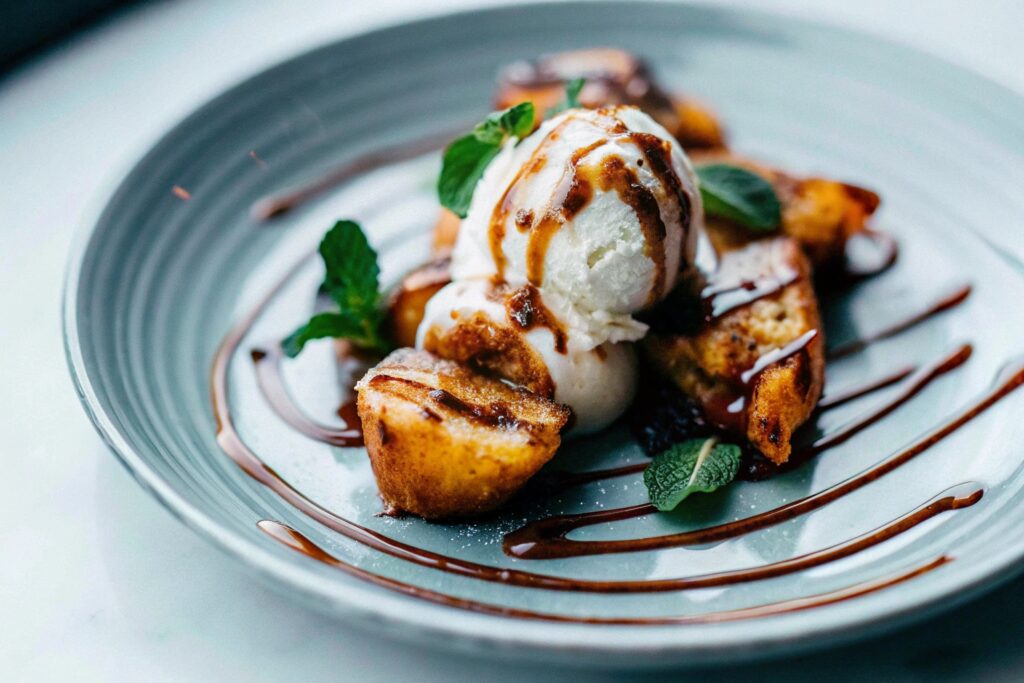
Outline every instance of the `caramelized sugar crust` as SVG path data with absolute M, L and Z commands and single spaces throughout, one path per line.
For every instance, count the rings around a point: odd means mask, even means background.
M 543 358 L 525 340 L 522 332 L 510 326 L 497 324 L 483 313 L 476 313 L 471 316 L 461 316 L 452 327 L 444 331 L 434 325 L 425 334 L 423 348 L 439 356 L 466 364 L 494 376 L 506 379 L 546 398 L 554 398 L 555 387 Z
M 621 104 L 637 106 L 672 133 L 685 149 L 709 149 L 725 147 L 725 132 L 714 113 L 704 105 L 692 99 L 668 93 L 655 80 L 645 62 L 635 55 L 619 49 L 587 49 L 545 55 L 533 61 L 513 63 L 502 73 L 495 99 L 495 107 L 500 110 L 527 100 L 532 102 L 539 114 L 538 125 L 545 113 L 565 100 L 565 83 L 576 78 L 586 78 L 586 83 L 579 96 L 580 104 L 589 109 Z
M 494 509 L 507 500 L 554 455 L 561 441 L 560 434 L 572 415 L 569 409 L 548 399 L 481 374 L 461 364 L 441 359 L 426 351 L 399 348 L 366 374 L 358 386 L 358 408 L 367 448 L 380 493 L 391 510 L 410 512 L 431 520 L 475 516 Z
M 415 346 L 418 327 L 423 318 L 427 302 L 441 289 L 450 282 L 450 259 L 446 256 L 440 256 L 408 273 L 391 293 L 388 303 L 387 327 L 397 347 L 410 347 Z
M 731 273 L 731 262 L 746 259 L 740 269 L 762 272 L 768 259 L 770 269 L 797 275 L 775 293 L 711 319 L 694 335 L 651 334 L 641 343 L 648 360 L 688 395 L 694 398 L 711 421 L 746 438 L 769 459 L 778 464 L 786 462 L 790 456 L 792 434 L 814 411 L 823 387 L 825 360 L 821 320 L 817 300 L 811 284 L 811 267 L 807 258 L 794 240 L 785 238 L 752 242 L 745 249 L 724 253 L 720 273 Z M 819 331 L 810 341 L 792 354 L 752 377 L 749 371 L 768 353 L 790 345 L 812 330 Z M 743 402 L 739 412 L 729 410 L 739 399 Z
M 863 188 L 819 177 L 800 177 L 726 151 L 692 153 L 691 158 L 695 165 L 710 163 L 724 163 L 742 167 L 762 177 L 773 185 L 782 206 L 781 233 L 796 240 L 816 266 L 841 262 L 847 240 L 867 227 L 867 221 L 879 206 L 880 200 L 877 194 Z M 726 219 L 708 216 L 705 222 L 709 236 L 716 250 L 722 252 L 737 249 L 757 238 L 757 234 Z

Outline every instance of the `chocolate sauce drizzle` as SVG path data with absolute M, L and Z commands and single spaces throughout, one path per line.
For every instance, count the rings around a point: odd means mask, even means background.
M 548 328 L 554 337 L 554 348 L 558 353 L 566 354 L 568 339 L 566 331 L 558 320 L 545 306 L 538 290 L 531 285 L 526 285 L 513 291 L 506 299 L 505 303 L 507 317 L 511 323 L 523 331 L 527 331 L 539 326 Z
M 769 259 L 762 265 L 763 271 L 754 277 L 749 276 L 740 265 L 741 261 L 734 261 L 735 276 L 731 278 L 720 270 L 716 275 L 717 285 L 707 285 L 701 292 L 701 302 L 705 320 L 709 322 L 722 317 L 734 310 L 751 304 L 760 299 L 772 296 L 780 292 L 786 287 L 796 282 L 800 277 L 800 273 L 786 263 L 786 259 L 778 257 L 779 252 L 782 248 L 779 241 L 770 242 Z
M 776 525 L 820 508 L 873 482 L 910 461 L 959 429 L 1016 389 L 1024 382 L 1024 361 L 1018 360 L 995 384 L 992 389 L 957 415 L 933 429 L 908 446 L 858 474 L 819 492 L 798 500 L 738 521 L 680 533 L 634 539 L 599 541 L 578 541 L 567 538 L 568 533 L 576 529 L 606 522 L 635 518 L 656 512 L 652 505 L 647 504 L 568 515 L 553 516 L 532 522 L 505 536 L 504 546 L 507 553 L 520 558 L 542 559 L 625 552 L 704 544 L 733 538 Z
M 828 390 L 818 402 L 817 409 L 819 413 L 841 406 L 880 390 L 890 387 L 904 379 L 917 369 L 913 366 L 908 366 L 878 378 L 834 392 Z
M 676 198 L 684 231 L 683 246 L 689 229 L 691 204 L 682 182 L 671 163 L 671 147 L 657 136 L 631 131 L 608 110 L 597 110 L 598 124 L 606 136 L 574 151 L 567 162 L 553 194 L 552 204 L 539 216 L 519 212 L 514 216 L 516 228 L 522 232 L 529 231 L 526 248 L 526 277 L 535 286 L 542 286 L 547 252 L 554 235 L 589 203 L 593 196 L 595 184 L 605 191 L 614 190 L 623 202 L 634 210 L 644 237 L 645 255 L 654 263 L 654 275 L 648 304 L 660 300 L 669 286 L 664 245 L 667 233 L 658 202 L 651 190 L 642 184 L 633 170 L 618 156 L 608 156 L 597 166 L 582 165 L 583 160 L 593 151 L 612 140 L 623 138 L 634 144 L 659 183 Z M 503 279 L 506 262 L 502 243 L 515 198 L 526 181 L 546 165 L 548 150 L 559 138 L 571 119 L 565 119 L 552 129 L 540 143 L 507 187 L 491 215 L 488 230 L 488 240 L 498 279 Z
M 217 353 L 211 376 L 211 393 L 217 425 L 217 439 L 222 448 L 248 474 L 273 490 L 285 500 L 315 520 L 348 537 L 381 552 L 421 565 L 469 577 L 527 587 L 561 590 L 609 592 L 659 590 L 674 590 L 664 583 L 636 582 L 593 582 L 477 564 L 412 546 L 345 519 L 321 507 L 293 488 L 260 460 L 242 440 L 232 421 L 227 384 L 228 365 L 249 329 L 286 279 L 228 334 Z M 740 536 L 793 518 L 819 508 L 885 475 L 926 450 L 971 420 L 1024 382 L 1024 369 L 1016 369 L 973 406 L 913 444 L 853 478 L 806 498 L 737 522 L 663 537 L 617 541 L 579 542 L 564 537 L 568 532 L 581 526 L 646 514 L 645 506 L 551 518 L 524 528 L 508 536 L 506 543 L 512 553 L 520 557 L 557 556 L 563 557 L 598 552 L 593 544 L 603 545 L 599 552 L 620 552 L 687 543 L 704 543 Z M 944 362 L 919 372 L 911 386 L 917 386 L 923 377 L 951 369 L 954 361 L 947 358 Z M 961 350 L 954 358 L 963 360 L 966 352 Z
M 966 361 L 972 351 L 970 345 L 964 345 L 938 361 L 907 383 L 899 394 L 837 430 L 825 435 L 810 445 L 796 451 L 792 457 L 801 464 L 811 457 L 852 437 L 856 432 L 869 426 L 911 399 L 937 377 L 954 369 Z M 541 483 L 547 491 L 557 491 L 601 480 L 642 472 L 649 464 L 645 461 L 611 468 L 578 472 L 558 471 L 546 475 Z M 825 396 L 818 403 L 817 414 L 823 413 L 898 383 L 914 373 L 916 368 L 908 367 Z
M 361 155 L 318 178 L 306 184 L 289 191 L 260 198 L 250 207 L 250 214 L 255 221 L 267 221 L 281 216 L 316 197 L 326 191 L 346 183 L 361 175 L 387 165 L 411 159 L 442 148 L 464 132 L 470 126 L 463 126 L 459 128 L 383 148 Z
M 835 591 L 751 607 L 700 614 L 659 617 L 604 617 L 576 616 L 539 612 L 485 603 L 423 588 L 371 572 L 332 556 L 304 535 L 289 526 L 270 520 L 262 520 L 256 524 L 259 529 L 284 546 L 315 560 L 336 568 L 350 575 L 383 588 L 441 605 L 490 615 L 566 623 L 622 625 L 705 624 L 759 618 L 820 607 L 859 597 L 888 588 L 934 570 L 953 560 L 947 556 L 941 556 L 929 562 L 890 576 L 861 583 Z M 960 507 L 974 503 L 969 497 Z
M 878 529 L 826 548 L 778 562 L 727 572 L 652 580 L 599 581 L 536 573 L 475 563 L 413 546 L 337 515 L 315 503 L 285 481 L 253 452 L 238 433 L 232 418 L 227 378 L 229 366 L 253 324 L 293 275 L 307 262 L 304 258 L 226 336 L 214 357 L 210 388 L 219 445 L 243 471 L 315 521 L 367 547 L 414 564 L 470 578 L 528 588 L 599 593 L 646 593 L 722 586 L 780 576 L 836 561 L 893 538 L 943 513 L 968 507 L 979 501 L 984 493 L 976 484 L 961 484 Z M 650 514 L 654 509 L 645 505 L 539 519 L 506 536 L 504 546 L 512 556 L 534 559 L 636 551 L 723 541 L 774 526 L 816 510 L 892 472 L 962 427 L 1024 383 L 1024 363 L 1010 367 L 980 399 L 907 446 L 856 475 L 810 496 L 737 521 L 679 533 L 638 539 L 578 541 L 567 537 L 576 528 Z M 882 590 L 936 569 L 953 560 L 944 555 L 899 573 L 828 593 L 747 608 L 704 614 L 657 617 L 592 617 L 542 613 L 483 603 L 425 589 L 365 570 L 334 557 L 294 529 L 266 519 L 258 527 L 279 543 L 363 580 L 391 590 L 441 604 L 482 613 L 563 622 L 650 625 L 718 622 L 761 617 L 823 606 Z M 919 369 L 907 368 L 821 399 L 822 412 L 899 383 L 899 391 L 861 416 L 798 451 L 805 458 L 844 441 L 878 421 L 922 391 L 931 381 L 965 362 L 972 351 L 966 344 L 942 359 Z M 358 437 L 352 423 L 353 405 L 348 403 L 339 411 L 347 425 L 342 429 L 311 420 L 294 404 L 280 373 L 280 352 L 272 347 L 251 352 L 260 387 L 272 409 L 288 424 L 310 437 L 332 445 L 354 445 Z M 450 135 L 415 146 L 405 145 L 357 160 L 324 179 L 290 194 L 261 201 L 253 210 L 261 219 L 277 216 L 327 188 L 383 164 L 420 154 L 440 146 Z M 832 350 L 831 358 L 847 356 L 920 323 L 963 302 L 971 291 L 965 285 L 925 310 L 883 330 Z M 560 486 L 570 486 L 640 471 L 645 462 L 604 470 L 562 475 Z M 587 191 L 570 179 L 566 191 L 570 209 L 584 205 Z M 669 163 L 648 149 L 644 156 L 652 168 Z M 680 207 L 688 214 L 688 199 L 679 187 Z M 741 285 L 741 289 L 766 297 L 761 288 Z M 894 254 L 873 272 L 885 270 L 895 258 Z M 765 366 L 788 357 L 784 350 Z M 660 180 L 671 189 L 671 177 Z
M 733 387 L 730 392 L 722 394 L 717 402 L 710 402 L 704 407 L 708 420 L 726 431 L 737 434 L 746 434 L 748 414 L 747 405 L 762 374 L 769 369 L 780 365 L 806 351 L 809 345 L 819 339 L 819 331 L 813 328 L 784 346 L 766 353 L 758 358 L 753 366 L 741 373 L 738 386 Z
M 345 425 L 340 427 L 323 424 L 308 417 L 296 406 L 285 385 L 280 366 L 282 354 L 280 348 L 276 345 L 261 349 L 253 349 L 250 354 L 256 369 L 257 380 L 262 394 L 276 414 L 293 428 L 310 438 L 338 447 L 357 447 L 363 445 L 363 435 L 353 401 L 345 401 L 338 410 L 339 416 L 345 421 Z
M 891 337 L 952 308 L 964 303 L 972 291 L 972 286 L 964 283 L 942 297 L 923 310 L 878 331 L 861 338 L 843 344 L 828 351 L 827 358 L 833 360 L 844 358 L 864 350 L 871 344 Z

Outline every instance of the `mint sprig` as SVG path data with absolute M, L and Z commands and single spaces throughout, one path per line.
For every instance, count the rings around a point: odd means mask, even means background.
M 648 490 L 651 503 L 660 511 L 671 511 L 694 492 L 711 492 L 731 482 L 738 473 L 741 454 L 740 448 L 732 444 L 720 444 L 716 437 L 705 439 L 694 439 L 677 444 L 655 457 L 644 473 L 644 482 Z
M 320 243 L 319 251 L 325 266 L 323 289 L 337 305 L 337 311 L 319 313 L 282 341 L 282 348 L 289 357 L 297 356 L 308 341 L 323 338 L 343 338 L 364 349 L 383 352 L 389 350 L 389 343 L 381 331 L 384 315 L 381 305 L 382 297 L 379 285 L 379 270 L 376 253 L 369 244 L 360 226 L 351 220 L 340 220 L 330 229 Z
M 476 185 L 487 166 L 498 153 L 507 139 L 511 137 L 523 139 L 533 130 L 535 119 L 534 105 L 530 102 L 523 102 L 507 109 L 492 113 L 469 134 L 457 139 L 449 145 L 444 154 L 442 168 L 437 187 L 441 204 L 462 218 L 466 217 Z
M 580 107 L 579 95 L 585 84 L 585 78 L 576 78 L 567 82 L 565 88 L 566 94 L 564 100 L 547 111 L 545 118 L 550 118 L 569 109 Z
M 744 168 L 724 163 L 712 163 L 695 167 L 706 214 L 734 221 L 742 226 L 755 231 L 769 231 L 778 228 L 781 222 L 781 205 L 773 186 L 762 177 Z

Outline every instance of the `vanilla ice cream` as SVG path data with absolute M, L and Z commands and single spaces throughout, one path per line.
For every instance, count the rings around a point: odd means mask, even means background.
M 561 349 L 556 331 L 547 326 L 537 325 L 524 329 L 516 322 L 516 313 L 510 314 L 510 301 L 516 290 L 496 292 L 490 279 L 469 279 L 453 282 L 442 289 L 429 300 L 418 334 L 417 347 L 456 357 L 461 351 L 445 344 L 455 336 L 461 346 L 487 346 L 487 353 L 500 352 L 504 357 L 501 362 L 508 363 L 511 357 L 531 356 L 545 369 L 542 377 L 524 368 L 530 362 L 518 360 L 500 368 L 504 374 L 538 392 L 572 407 L 574 412 L 573 433 L 584 434 L 599 430 L 616 419 L 633 400 L 636 381 L 636 357 L 631 344 L 607 342 L 588 351 Z M 467 343 L 466 338 L 474 328 L 482 328 L 479 337 Z
M 702 213 L 695 175 L 681 147 L 663 127 L 634 107 L 617 107 L 599 110 L 571 110 L 544 123 L 540 129 L 518 144 L 510 141 L 488 167 L 477 186 L 453 254 L 452 273 L 455 279 L 496 276 L 514 285 L 530 283 L 541 289 L 550 308 L 580 333 L 573 341 L 590 348 L 606 341 L 630 341 L 642 337 L 646 329 L 632 314 L 659 301 L 673 288 L 681 268 L 693 264 Z
M 595 110 L 573 109 L 549 120 L 523 141 L 511 139 L 489 165 L 476 187 L 452 255 L 452 282 L 429 300 L 416 345 L 457 360 L 474 362 L 573 408 L 576 434 L 599 430 L 621 415 L 632 401 L 636 382 L 636 359 L 630 343 L 643 337 L 648 327 L 632 316 L 660 301 L 670 292 L 682 272 L 694 267 L 703 214 L 695 175 L 682 149 L 666 130 L 637 108 L 624 106 Z

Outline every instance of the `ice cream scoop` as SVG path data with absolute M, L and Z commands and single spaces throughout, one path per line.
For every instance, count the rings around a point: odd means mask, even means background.
M 627 409 L 634 397 L 636 380 L 636 356 L 631 344 L 607 342 L 588 350 L 570 348 L 569 338 L 575 333 L 547 310 L 538 290 L 527 284 L 519 288 L 497 285 L 491 279 L 468 279 L 450 283 L 432 297 L 427 304 L 418 333 L 417 346 L 444 357 L 481 367 L 541 395 L 573 408 L 572 430 L 576 435 L 594 432 L 608 425 Z
M 682 149 L 662 126 L 634 107 L 621 106 L 595 110 L 573 109 L 548 121 L 524 141 L 509 141 L 489 166 L 477 186 L 453 253 L 452 272 L 454 279 L 490 277 L 516 285 L 531 283 L 542 291 L 549 307 L 571 327 L 582 332 L 574 342 L 585 349 L 609 341 L 631 341 L 642 337 L 646 328 L 631 315 L 658 302 L 674 287 L 680 271 L 693 265 L 702 214 L 695 176 Z
M 665 129 L 635 107 L 623 106 L 592 110 L 572 109 L 549 120 L 524 140 L 510 139 L 490 164 L 477 184 L 452 255 L 452 281 L 429 301 L 417 334 L 417 346 L 443 357 L 477 366 L 574 409 L 574 434 L 594 432 L 608 425 L 630 406 L 636 387 L 636 358 L 631 342 L 642 338 L 648 328 L 633 315 L 662 301 L 685 271 L 694 268 L 703 215 L 695 175 L 679 145 Z

